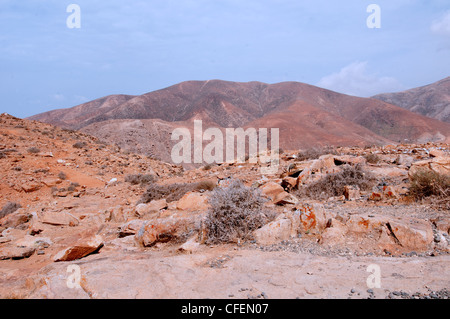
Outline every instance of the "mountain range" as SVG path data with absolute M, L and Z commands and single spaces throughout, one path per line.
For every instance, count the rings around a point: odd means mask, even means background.
M 171 133 L 175 128 L 184 127 L 193 130 L 193 120 L 203 120 L 204 127 L 217 127 L 223 129 L 229 127 L 280 128 L 280 147 L 286 149 L 300 149 L 329 146 L 359 146 L 391 144 L 409 142 L 448 142 L 450 138 L 450 125 L 448 121 L 450 77 L 431 85 L 399 93 L 378 95 L 372 98 L 364 98 L 346 95 L 299 82 L 286 82 L 271 84 L 256 82 L 235 82 L 216 80 L 183 82 L 170 87 L 141 95 L 111 95 L 70 108 L 50 111 L 33 116 L 27 119 L 44 122 L 65 128 L 85 132 L 120 146 L 126 150 L 145 154 L 169 161 L 171 148 L 176 143 L 171 140 Z

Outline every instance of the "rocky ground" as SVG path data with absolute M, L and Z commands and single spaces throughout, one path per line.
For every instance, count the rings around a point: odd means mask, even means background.
M 272 175 L 262 175 L 260 168 L 268 163 L 232 163 L 208 166 L 187 171 L 181 167 L 123 151 L 116 146 L 107 145 L 89 135 L 2 115 L 0 119 L 0 205 L 3 209 L 0 221 L 0 297 L 7 298 L 448 298 L 450 284 L 449 211 L 428 201 L 418 202 L 409 197 L 409 175 L 420 168 L 449 175 L 450 167 L 449 148 L 447 144 L 400 145 L 360 148 L 340 148 L 312 159 L 299 157 L 298 151 L 281 151 L 279 171 Z M 208 243 L 203 222 L 208 210 L 211 191 L 194 189 L 172 201 L 169 197 L 139 204 L 147 186 L 129 182 L 130 174 L 155 177 L 154 183 L 164 185 L 205 182 L 224 187 L 231 178 L 241 179 L 248 187 L 258 188 L 267 200 L 265 207 L 275 213 L 274 219 L 253 232 L 252 240 L 217 244 Z M 360 164 L 375 176 L 376 181 L 369 191 L 348 186 L 343 194 L 322 199 L 304 197 L 298 190 L 346 167 Z M 368 282 L 374 264 L 380 271 L 380 285 L 372 288 Z

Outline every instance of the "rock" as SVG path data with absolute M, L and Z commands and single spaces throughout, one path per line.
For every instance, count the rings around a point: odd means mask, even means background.
M 269 182 L 265 184 L 260 188 L 261 190 L 262 195 L 267 197 L 271 199 L 272 200 L 278 195 L 284 193 L 285 193 L 284 189 L 280 184 L 273 182 Z
M 79 221 L 76 217 L 69 213 L 64 211 L 62 212 L 46 212 L 42 213 L 41 220 L 42 223 L 57 226 L 69 226 L 74 227 L 79 225 Z
M 7 215 L 1 219 L 0 220 L 0 231 L 7 228 L 16 228 L 24 224 L 29 222 L 32 217 L 31 213 L 26 213 L 24 209 L 20 208 L 15 212 Z
M 366 160 L 364 157 L 360 156 L 344 155 L 340 155 L 342 156 L 334 156 L 334 161 L 335 165 L 339 166 L 344 164 L 353 165 L 364 165 L 366 164 Z
M 24 192 L 25 191 L 27 193 L 35 192 L 41 188 L 41 183 L 35 182 L 27 182 L 29 183 L 25 183 L 21 186 Z
M 140 220 L 132 220 L 120 226 L 118 232 L 119 237 L 125 237 L 134 235 L 138 233 L 138 232 L 145 223 L 144 221 Z
M 203 211 L 207 210 L 209 206 L 208 203 L 208 198 L 206 194 L 198 193 L 194 192 L 190 192 L 183 196 L 177 203 L 177 209 L 179 210 L 194 211 Z
M 383 194 L 378 192 L 372 192 L 369 197 L 369 200 L 376 201 L 381 201 L 383 198 Z
M 414 161 L 414 158 L 411 156 L 404 154 L 399 154 L 394 162 L 394 164 L 400 165 L 408 167 L 410 167 Z
M 12 244 L 11 244 L 7 246 L 0 247 L 0 260 L 12 259 L 16 260 L 17 259 L 22 259 L 30 257 L 34 253 L 36 249 L 32 247 L 18 247 Z
M 101 235 L 97 235 L 92 237 L 86 238 L 79 241 L 74 245 L 59 252 L 55 255 L 53 260 L 56 262 L 65 261 L 71 261 L 75 260 L 80 259 L 99 250 L 103 245 L 103 239 Z
M 127 219 L 124 218 L 123 208 L 121 205 L 117 205 L 119 206 L 109 208 L 106 210 L 105 211 L 106 218 L 105 218 L 107 222 L 123 222 Z
M 168 206 L 166 199 L 162 199 L 160 200 L 154 200 L 147 204 L 138 204 L 136 207 L 136 215 L 140 217 L 140 218 L 144 218 L 145 216 L 157 213 L 161 210 L 167 208 Z
M 297 186 L 297 178 L 291 177 L 286 177 L 284 178 L 283 179 L 281 185 L 284 189 L 289 190 L 291 190 Z
M 38 237 L 27 235 L 20 239 L 16 241 L 15 240 L 15 244 L 20 247 L 34 248 L 37 249 L 47 248 L 51 245 L 53 244 L 50 238 L 44 237 Z
M 431 149 L 429 153 L 430 156 L 433 157 L 445 157 L 449 155 L 445 152 L 441 150 L 435 149 Z
M 372 174 L 374 174 L 376 178 L 404 178 L 408 176 L 408 172 L 405 168 L 397 167 L 383 166 L 381 167 L 372 167 L 371 170 Z
M 275 205 L 283 205 L 287 204 L 292 205 L 296 205 L 298 202 L 299 201 L 295 196 L 284 191 L 283 192 L 276 195 L 275 196 L 272 201 Z
M 319 233 L 326 228 L 330 218 L 332 218 L 332 215 L 327 215 L 322 204 L 314 204 L 310 205 L 308 204 L 306 205 L 299 205 L 296 207 L 300 213 L 300 232 L 304 233 L 308 233 L 313 232 Z
M 448 218 L 440 216 L 441 217 L 431 219 L 431 221 L 435 226 L 437 230 L 450 234 L 450 218 Z
M 426 222 L 426 221 L 409 218 L 407 221 L 395 220 L 389 220 L 389 229 L 398 240 L 399 243 L 403 248 L 413 250 L 420 251 L 420 250 L 424 251 L 430 248 L 434 240 L 433 231 L 430 223 Z
M 386 198 L 393 198 L 398 199 L 399 197 L 397 193 L 397 192 L 393 186 L 384 186 L 383 189 L 383 196 Z
M 327 228 L 322 232 L 321 237 L 319 242 L 322 244 L 329 246 L 339 245 L 344 243 L 345 241 L 345 229 L 346 228 L 333 226 L 334 227 Z
M 368 215 L 352 215 L 345 224 L 345 232 L 347 236 L 354 235 L 360 238 L 372 239 L 377 242 L 378 246 L 382 249 L 399 249 L 420 251 L 424 251 L 430 248 L 433 242 L 433 231 L 430 223 L 426 221 L 412 218 L 395 218 L 384 216 L 371 217 Z
M 280 219 L 272 222 L 266 225 L 261 228 L 254 231 L 253 233 L 256 243 L 263 245 L 270 245 L 278 243 L 284 240 L 289 240 L 291 233 L 291 221 L 288 219 Z
M 450 175 L 450 156 L 447 156 L 443 157 L 436 157 L 432 159 L 420 161 L 413 163 L 409 171 L 409 176 L 413 175 L 419 171 L 432 171 L 436 173 L 446 175 Z
M 45 186 L 49 187 L 53 187 L 63 182 L 58 178 L 46 178 L 42 180 L 42 182 Z
M 192 237 L 178 248 L 178 251 L 181 252 L 191 254 L 199 249 L 200 245 L 200 243 L 198 243 L 198 235 L 196 235 Z
M 358 187 L 354 186 L 345 186 L 344 189 L 344 195 L 346 200 L 355 200 L 360 199 L 360 191 Z
M 179 217 L 172 218 L 172 217 L 161 219 L 161 218 L 154 220 L 145 222 L 141 227 L 139 231 L 135 236 L 137 242 L 144 247 L 150 247 L 158 243 L 165 243 L 193 232 L 198 231 L 200 225 L 196 221 L 196 217 Z

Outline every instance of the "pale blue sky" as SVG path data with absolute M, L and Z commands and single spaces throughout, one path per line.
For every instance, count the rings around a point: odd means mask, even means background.
M 0 94 L 2 98 L 0 110 L 22 118 L 56 108 L 69 107 L 110 94 L 142 94 L 188 80 L 220 79 L 234 81 L 259 81 L 270 83 L 285 81 L 299 81 L 328 88 L 344 93 L 362 96 L 405 89 L 432 83 L 450 75 L 450 0 L 327 0 L 157 0 L 142 1 L 96 0 L 0 0 Z M 67 6 L 73 2 L 81 7 L 81 29 L 69 29 L 66 24 Z M 369 29 L 365 23 L 369 15 L 366 11 L 367 6 L 373 3 L 381 7 L 381 29 Z

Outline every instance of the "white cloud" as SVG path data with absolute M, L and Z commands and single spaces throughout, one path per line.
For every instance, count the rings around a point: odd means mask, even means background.
M 393 92 L 406 89 L 399 81 L 392 77 L 380 76 L 368 73 L 367 68 L 367 62 L 354 62 L 349 65 L 344 67 L 337 73 L 331 74 L 322 78 L 317 85 L 323 88 L 350 95 L 365 97 L 369 97 L 381 93 Z
M 450 35 L 450 11 L 447 11 L 440 19 L 433 21 L 431 27 L 431 31 L 438 34 Z

